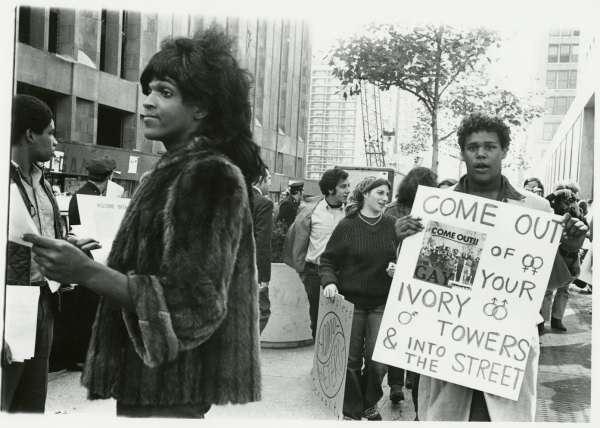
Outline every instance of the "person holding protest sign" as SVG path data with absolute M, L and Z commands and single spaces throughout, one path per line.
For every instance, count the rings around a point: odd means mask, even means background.
M 325 250 L 321 256 L 320 273 L 325 296 L 331 298 L 339 292 L 348 301 L 354 304 L 354 308 L 347 368 L 343 411 L 344 419 L 360 420 L 364 417 L 370 420 L 382 420 L 376 405 L 383 395 L 382 382 L 386 372 L 386 365 L 372 360 L 373 352 L 393 276 L 387 270 L 389 262 L 396 260 L 397 240 L 394 230 L 394 218 L 383 213 L 392 187 L 387 180 L 368 177 L 357 185 L 350 198 L 354 203 L 349 210 L 346 218 L 342 220 L 334 230 Z
M 96 317 L 82 379 L 91 399 L 116 398 L 117 416 L 202 418 L 213 404 L 241 404 L 260 400 L 261 394 L 258 291 L 249 186 L 264 174 L 264 166 L 251 133 L 251 107 L 248 100 L 252 77 L 240 67 L 231 52 L 235 42 L 221 29 L 214 26 L 189 38 L 166 39 L 143 71 L 140 80 L 144 95 L 144 134 L 147 139 L 163 142 L 167 151 L 133 196 L 114 241 L 106 266 L 89 259 L 82 251 L 62 241 L 25 234 L 45 275 L 59 281 L 76 283 L 103 296 Z
M 458 421 L 533 421 L 535 417 L 538 361 L 539 357 L 539 344 L 538 329 L 532 325 L 532 341 L 518 401 L 513 400 L 475 390 L 459 385 L 422 375 L 419 388 L 419 419 L 423 421 L 445 420 Z M 480 113 L 473 113 L 463 119 L 457 132 L 462 158 L 466 162 L 467 172 L 451 190 L 485 198 L 551 213 L 552 210 L 547 200 L 530 192 L 516 190 L 502 174 L 502 161 L 506 156 L 510 142 L 510 129 L 499 118 Z M 580 268 L 578 252 L 582 245 L 588 229 L 584 223 L 566 213 L 561 221 L 564 229 L 559 248 L 554 261 L 551 275 L 547 288 L 551 290 L 567 285 L 579 274 Z M 424 229 L 419 217 L 407 216 L 397 220 L 395 227 L 398 238 L 402 241 L 408 237 Z
M 401 182 L 398 188 L 396 199 L 385 209 L 385 213 L 397 219 L 409 215 L 413 204 L 418 187 L 420 185 L 431 187 L 437 187 L 437 174 L 428 168 L 422 167 L 416 167 L 411 169 Z M 395 403 L 404 400 L 404 394 L 402 389 L 404 385 L 404 369 L 399 368 L 392 366 L 388 366 L 388 384 L 390 387 L 390 400 Z M 406 387 L 412 390 L 413 401 L 416 409 L 418 405 L 416 399 L 416 395 L 418 391 L 418 380 L 419 374 L 408 371 L 406 373 Z M 397 265 L 393 264 L 392 277 L 396 266 Z

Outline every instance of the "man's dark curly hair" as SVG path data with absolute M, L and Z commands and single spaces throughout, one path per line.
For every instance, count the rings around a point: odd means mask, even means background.
M 229 158 L 242 172 L 248 183 L 254 183 L 264 175 L 264 164 L 259 155 L 258 147 L 253 141 L 251 126 L 251 107 L 249 95 L 253 79 L 248 71 L 240 67 L 233 54 L 235 40 L 229 36 L 216 24 L 206 30 L 199 31 L 192 37 L 167 38 L 161 44 L 161 49 L 151 59 L 141 74 L 140 81 L 144 93 L 148 95 L 150 82 L 154 79 L 172 81 L 182 93 L 184 103 L 195 103 L 206 109 L 208 114 L 201 122 L 193 136 L 206 136 L 215 145 L 211 148 L 219 151 Z
M 319 182 L 319 187 L 323 195 L 328 196 L 330 190 L 335 194 L 337 186 L 339 182 L 347 179 L 349 175 L 345 170 L 336 167 L 328 170 L 324 173 Z
M 408 173 L 400 183 L 396 197 L 399 203 L 400 203 L 407 207 L 412 207 L 416 194 L 419 185 L 430 187 L 437 187 L 437 174 L 430 169 L 425 167 L 415 167 L 408 172 Z
M 498 117 L 479 112 L 475 112 L 463 118 L 457 131 L 458 141 L 461 151 L 464 151 L 466 138 L 471 134 L 482 131 L 494 132 L 498 135 L 502 149 L 508 149 L 511 140 L 509 127 Z

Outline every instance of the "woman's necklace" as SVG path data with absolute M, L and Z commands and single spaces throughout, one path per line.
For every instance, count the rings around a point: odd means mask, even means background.
M 370 223 L 366 218 L 370 218 L 366 216 L 359 211 L 359 215 L 360 219 L 371 226 L 375 226 L 382 218 L 383 217 L 383 213 L 381 213 L 380 212 L 379 217 L 374 223 Z M 378 217 L 374 217 L 372 218 L 376 218 Z

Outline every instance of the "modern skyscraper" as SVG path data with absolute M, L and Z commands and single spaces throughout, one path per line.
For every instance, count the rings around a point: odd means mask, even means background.
M 306 175 L 306 179 L 319 180 L 323 172 L 335 166 L 354 165 L 357 152 L 357 145 L 362 143 L 362 131 L 360 125 L 360 98 L 355 96 L 344 98 L 341 82 L 333 76 L 329 66 L 313 64 L 311 78 L 308 149 Z

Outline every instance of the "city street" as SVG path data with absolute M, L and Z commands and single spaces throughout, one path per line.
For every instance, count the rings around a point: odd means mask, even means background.
M 580 289 L 572 286 L 570 291 L 571 295 L 563 321 L 568 330 L 565 334 L 554 330 L 547 326 L 542 341 L 539 371 L 536 422 L 590 422 L 591 402 L 591 314 L 592 295 L 580 294 Z M 262 349 L 263 386 L 263 401 L 243 406 L 214 406 L 207 415 L 207 419 L 230 418 L 269 419 L 326 419 L 327 415 L 314 401 L 311 382 L 311 374 L 313 346 L 294 349 Z M 46 414 L 94 414 L 115 415 L 115 400 L 87 401 L 84 388 L 79 385 L 80 373 L 61 371 L 50 375 Z M 405 390 L 406 400 L 397 405 L 388 400 L 389 387 L 384 379 L 384 396 L 379 404 L 384 421 L 396 420 L 413 421 L 415 415 L 410 390 Z

